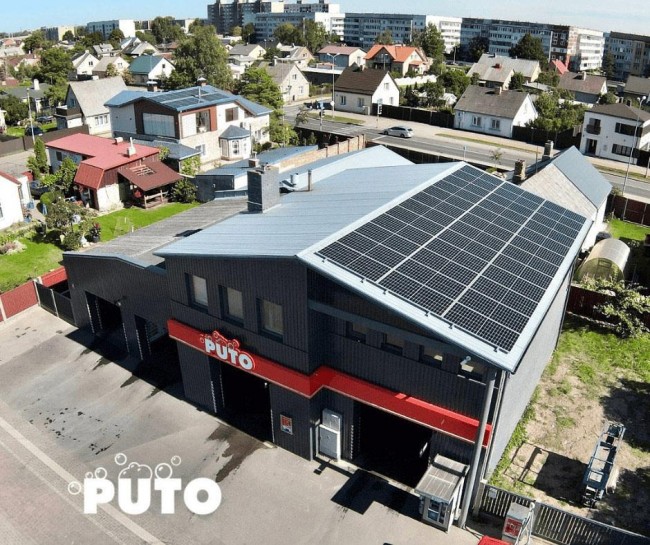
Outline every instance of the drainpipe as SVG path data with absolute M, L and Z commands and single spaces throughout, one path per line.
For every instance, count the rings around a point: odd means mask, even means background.
M 458 524 L 461 529 L 465 529 L 466 523 L 476 479 L 482 450 L 482 446 L 494 389 L 496 377 L 496 372 L 493 368 L 488 371 L 483 409 L 479 426 L 475 440 L 475 444 L 469 477 L 467 482 L 465 494 L 463 500 L 461 513 Z

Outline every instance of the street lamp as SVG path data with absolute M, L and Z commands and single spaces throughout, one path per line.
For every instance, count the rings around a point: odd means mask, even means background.
M 27 89 L 27 98 L 29 115 L 30 131 L 33 145 L 35 145 L 35 141 L 33 125 L 32 116 L 31 104 L 31 100 L 29 94 L 29 89 Z
M 639 130 L 638 124 L 640 120 L 641 108 L 647 97 L 643 96 L 638 98 L 639 102 L 639 107 L 634 128 L 634 138 L 633 145 L 631 148 L 630 154 L 628 158 L 628 162 L 622 190 L 622 193 L 625 200 L 623 209 L 622 218 L 624 221 L 626 212 L 628 199 L 625 196 L 625 190 L 629 175 L 630 167 L 632 159 L 637 143 L 637 137 Z
M 334 79 L 335 58 L 341 54 L 339 53 L 334 54 L 328 53 L 326 55 L 332 58 L 332 99 L 331 103 L 332 113 L 332 120 L 334 117 L 335 102 L 334 85 Z

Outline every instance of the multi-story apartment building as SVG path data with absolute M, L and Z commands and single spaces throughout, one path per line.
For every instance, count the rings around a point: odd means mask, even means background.
M 605 47 L 605 52 L 613 54 L 615 71 L 614 78 L 621 80 L 626 80 L 630 75 L 635 76 L 646 77 L 650 76 L 650 36 L 645 36 L 616 32 L 611 32 L 607 37 Z
M 568 27 L 568 32 L 567 55 L 569 58 L 569 67 L 572 71 L 577 72 L 593 70 L 597 70 L 601 67 L 605 44 L 605 37 L 604 32 L 600 31 L 574 27 Z
M 390 31 L 394 44 L 408 44 L 412 42 L 413 37 L 416 32 L 424 30 L 427 24 L 427 15 L 372 13 L 346 13 L 344 23 L 344 40 L 347 45 L 369 48 L 375 43 L 376 36 L 385 31 Z
M 454 17 L 432 16 L 426 16 L 426 25 L 433 24 L 439 31 L 444 42 L 445 49 L 445 53 L 450 54 L 460 43 L 460 37 L 462 22 L 462 18 Z
M 242 21 L 244 25 L 250 23 L 254 24 L 256 40 L 260 42 L 273 39 L 275 29 L 280 25 L 288 23 L 298 27 L 302 26 L 304 21 L 309 20 L 322 24 L 325 29 L 328 33 L 334 33 L 344 40 L 344 21 L 345 15 L 339 12 L 339 4 L 297 4 L 297 6 L 325 6 L 332 9 L 329 11 L 323 11 L 319 10 L 309 11 L 297 11 L 293 10 L 252 13 L 244 13 Z M 278 2 L 274 2 L 271 4 L 279 4 L 282 8 L 282 3 Z M 283 6 L 287 8 L 293 6 L 287 4 Z
M 99 32 L 106 38 L 108 38 L 112 31 L 116 29 L 121 30 L 125 37 L 131 37 L 135 36 L 136 29 L 135 28 L 135 20 L 111 20 L 107 21 L 96 21 L 87 23 L 86 28 L 86 32 L 89 34 Z
M 75 30 L 75 26 L 59 26 L 55 27 L 42 27 L 41 29 L 45 37 L 48 41 L 59 42 L 63 40 L 63 36 L 69 31 L 74 34 Z

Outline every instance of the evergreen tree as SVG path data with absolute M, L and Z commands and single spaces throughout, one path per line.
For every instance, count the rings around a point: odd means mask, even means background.
M 471 39 L 468 45 L 468 50 L 469 60 L 473 62 L 477 62 L 484 53 L 488 52 L 489 48 L 489 42 L 488 38 L 478 36 Z
M 36 138 L 34 144 L 34 149 L 33 147 L 34 154 L 28 157 L 27 164 L 35 179 L 40 179 L 49 172 L 49 168 L 45 146 L 44 141 L 40 138 Z
M 521 39 L 518 44 L 512 47 L 509 52 L 511 57 L 539 61 L 542 68 L 545 68 L 548 62 L 548 57 L 544 51 L 541 39 L 534 37 L 529 33 L 526 33 Z

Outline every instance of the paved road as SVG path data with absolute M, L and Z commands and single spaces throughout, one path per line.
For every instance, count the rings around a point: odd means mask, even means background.
M 479 534 L 454 528 L 448 535 L 418 521 L 416 497 L 392 483 L 364 474 L 352 474 L 346 466 L 335 467 L 305 460 L 246 435 L 181 400 L 179 384 L 162 391 L 129 373 L 135 362 L 97 343 L 90 349 L 93 338 L 36 307 L 0 325 L 0 523 L 0 541 L 3 545 L 126 544 L 156 543 L 206 545 L 270 544 L 309 544 L 476 545 Z M 183 461 L 173 472 L 186 483 L 199 476 L 217 480 L 223 492 L 223 503 L 213 515 L 196 516 L 180 503 L 174 515 L 161 515 L 159 501 L 155 497 L 150 511 L 138 516 L 125 516 L 114 501 L 94 515 L 82 514 L 82 496 L 68 493 L 68 484 L 103 466 L 112 481 L 120 468 L 116 454 L 124 453 L 130 461 L 151 465 L 169 463 L 176 454 Z

